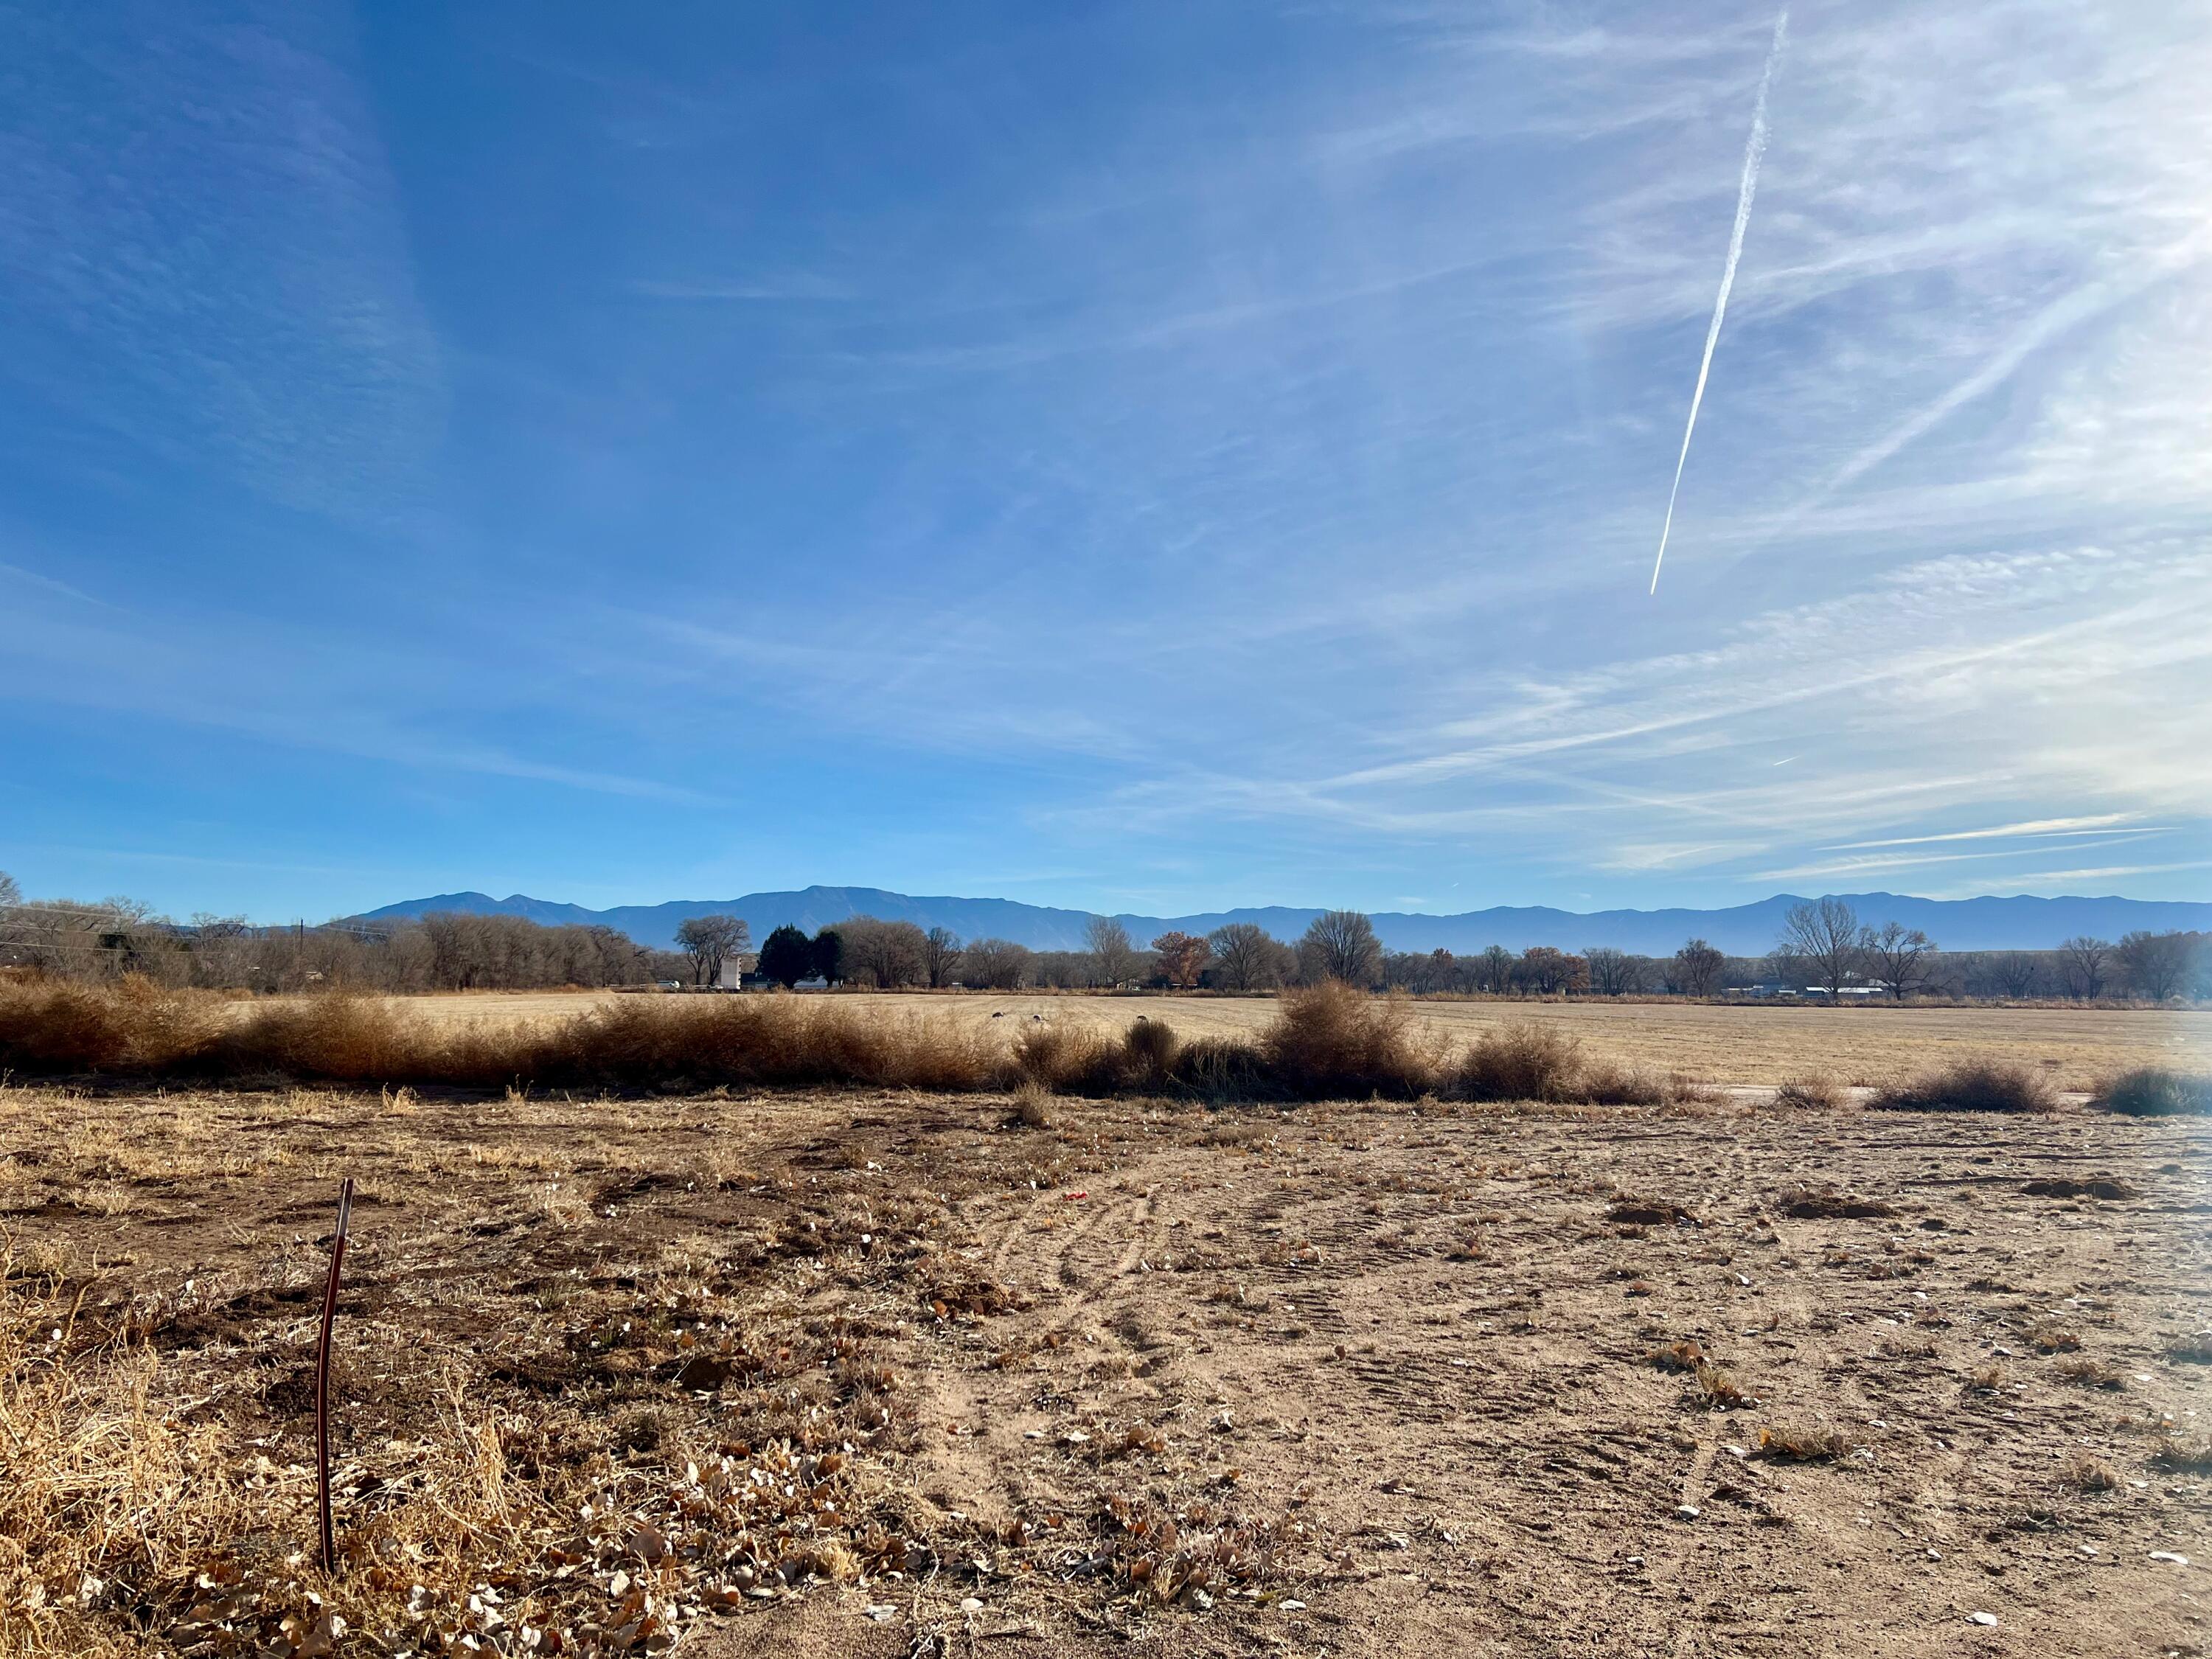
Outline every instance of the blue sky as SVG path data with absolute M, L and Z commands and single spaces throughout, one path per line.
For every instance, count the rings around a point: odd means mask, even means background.
M 1157 913 L 1268 902 L 1421 908 L 1733 903 L 1776 890 L 2212 893 L 2212 13 L 2080 0 L 1796 4 L 1770 94 L 1771 143 L 1656 598 L 1644 590 L 1728 237 L 1772 9 L 1729 5 L 1571 4 L 207 7 L 0 8 L 0 864 L 41 896 L 134 893 L 168 909 L 316 916 L 465 885 L 604 904 L 833 882 Z

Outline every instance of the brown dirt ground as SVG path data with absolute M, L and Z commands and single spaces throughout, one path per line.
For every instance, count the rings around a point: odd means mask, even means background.
M 1771 1085 L 1788 1077 L 1824 1073 L 1845 1085 L 1872 1085 L 1960 1060 L 2033 1060 L 2047 1067 L 2060 1089 L 2084 1092 L 2120 1069 L 2148 1063 L 2203 1069 L 2212 1063 L 2212 1012 L 2069 1007 L 1849 1007 L 1838 1009 L 1660 1001 L 1417 1000 L 1413 1006 L 1416 1023 L 1464 1044 L 1486 1030 L 1519 1019 L 1565 1024 L 1603 1058 L 1719 1085 Z M 839 993 L 837 1001 L 1018 1027 L 1036 1019 L 1123 1027 L 1139 1013 L 1165 1019 L 1184 1036 L 1254 1034 L 1274 1017 L 1273 998 Z M 501 1021 L 562 1016 L 621 993 L 519 992 L 446 994 L 395 999 L 398 1005 L 435 1019 Z
M 363 1182 L 340 1347 L 342 1530 L 363 1537 L 424 1446 L 495 1423 L 510 1449 L 505 1504 L 572 1502 L 571 1477 L 651 1504 L 690 1459 L 823 1418 L 850 1451 L 839 1525 L 887 1524 L 909 1540 L 908 1568 L 683 1616 L 684 1651 L 707 1656 L 968 1654 L 2198 1654 L 2212 1598 L 2205 1475 L 2160 1462 L 2162 1431 L 2201 1444 L 2207 1426 L 2212 1130 L 2066 1114 L 2045 1120 L 1785 1114 L 1740 1105 L 1568 1111 L 1347 1104 L 1223 1113 L 1158 1103 L 1052 1101 L 1049 1127 L 1022 1127 L 1004 1100 L 867 1094 L 641 1101 L 396 1100 L 344 1093 L 91 1095 L 0 1089 L 0 1212 L 11 1263 L 7 1294 L 37 1330 L 74 1302 L 67 1340 L 24 1365 L 103 1364 L 131 1308 L 159 1362 L 149 1398 L 263 1452 L 286 1477 L 241 1498 L 274 1533 L 307 1536 L 304 1364 L 332 1183 L 343 1172 Z M 1212 1607 L 1148 1594 L 1132 1518 L 1180 1517 L 1183 1543 L 1249 1522 L 1273 1551 L 1214 1579 Z M 605 1553 L 579 1578 L 507 1562 L 507 1606 L 609 1603 Z M 750 1359 L 714 1392 L 679 1388 L 680 1331 L 715 1325 Z M 1748 1403 L 1720 1410 L 1650 1354 L 1689 1339 L 1728 1370 Z M 1814 1463 L 1760 1454 L 1761 1431 L 1833 1430 L 1836 1455 Z M 2027 1196 L 2029 1182 L 2115 1177 L 2133 1197 Z M 2077 1452 L 2110 1466 L 2118 1486 L 2086 1492 L 2060 1473 Z M 0 1652 L 41 1650 L 28 1626 L 0 1599 Z M 841 1340 L 895 1382 L 852 1383 Z M 684 1597 L 678 1569 L 629 1570 Z M 27 1581 L 0 1547 L 0 1598 Z M 2069 1379 L 2087 1359 L 2112 1386 Z

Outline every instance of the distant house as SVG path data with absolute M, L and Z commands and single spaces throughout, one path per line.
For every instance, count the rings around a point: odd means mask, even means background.
M 732 953 L 722 960 L 720 975 L 708 988 L 717 990 L 739 991 L 744 988 L 744 977 L 757 967 L 757 957 L 755 952 Z
M 1837 994 L 1839 999 L 1868 999 L 1887 994 L 1890 988 L 1887 981 L 1875 980 L 1850 983 L 1842 986 Z M 1815 998 L 1826 998 L 1831 994 L 1825 986 L 1807 986 L 1802 995 Z

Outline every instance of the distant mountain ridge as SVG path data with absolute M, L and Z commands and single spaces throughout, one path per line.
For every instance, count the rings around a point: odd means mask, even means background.
M 1039 950 L 1078 950 L 1092 913 L 992 898 L 911 896 L 874 888 L 811 886 L 797 891 L 761 892 L 724 900 L 683 900 L 599 910 L 516 894 L 501 900 L 473 890 L 404 901 L 366 913 L 368 919 L 416 918 L 438 913 L 515 915 L 544 924 L 605 925 L 646 945 L 669 948 L 682 921 L 707 914 L 734 914 L 748 921 L 757 943 L 776 926 L 789 924 L 808 931 L 863 915 L 950 928 L 963 939 L 1000 937 Z M 1472 952 L 1494 944 L 1517 951 L 1544 944 L 1571 951 L 1606 945 L 1642 954 L 1666 955 L 1695 935 L 1735 956 L 1758 956 L 1771 949 L 1788 909 L 1806 896 L 1782 894 L 1734 908 L 1575 912 L 1545 907 L 1501 907 L 1446 915 L 1387 912 L 1371 915 L 1377 934 L 1390 950 Z M 1877 892 L 1836 895 L 1853 905 L 1863 922 L 1878 926 L 1892 921 L 1924 930 L 1946 950 L 2048 949 L 2076 934 L 2115 939 L 2129 931 L 2212 931 L 2212 902 L 2021 896 L 1936 900 Z M 1170 929 L 1201 934 L 1229 922 L 1255 922 L 1281 939 L 1295 939 L 1322 908 L 1271 906 L 1173 917 L 1118 915 L 1139 945 Z

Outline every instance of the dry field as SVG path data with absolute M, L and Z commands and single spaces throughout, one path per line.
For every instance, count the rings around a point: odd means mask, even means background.
M 2080 1092 L 2130 1065 L 2160 1064 L 2191 1070 L 2212 1069 L 2212 1012 L 2051 1007 L 1806 1007 L 1597 1000 L 1547 1002 L 1422 1000 L 1413 1005 L 1417 1028 L 1440 1030 L 1459 1043 L 1516 1021 L 1558 1024 L 1578 1034 L 1598 1056 L 1719 1085 L 1771 1085 L 1788 1077 L 1823 1073 L 1844 1084 L 1873 1084 L 1965 1059 L 2040 1063 L 2061 1089 Z M 836 1004 L 952 1014 L 965 1019 L 1020 1025 L 1037 1019 L 1121 1028 L 1139 1013 L 1166 1020 L 1184 1036 L 1255 1035 L 1279 1006 L 1273 998 L 1133 997 L 1033 994 L 838 994 Z M 507 1022 L 572 1015 L 617 993 L 484 993 L 392 999 L 396 1006 L 440 1020 Z
M 1360 1104 L 1210 1111 L 1191 1105 L 867 1093 L 568 1101 L 321 1092 L 100 1093 L 1 1089 L 0 1652 L 552 1652 L 658 1651 L 672 1627 L 693 1654 L 1687 1655 L 2200 1653 L 2207 1638 L 2211 1130 L 2184 1121 L 1786 1112 L 1741 1105 L 1575 1110 Z M 341 1579 L 314 1571 L 307 1361 L 335 1182 L 363 1183 L 338 1330 Z

